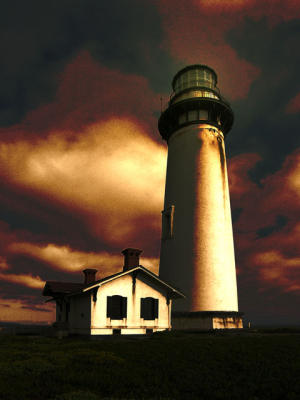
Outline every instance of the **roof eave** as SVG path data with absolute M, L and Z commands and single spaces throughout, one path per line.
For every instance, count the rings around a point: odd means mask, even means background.
M 53 301 L 56 301 L 56 298 L 52 297 L 53 298 L 47 299 L 43 302 L 46 303 Z
M 93 283 L 88 286 L 75 291 L 63 293 L 60 295 L 63 296 L 70 297 L 75 295 L 79 295 L 87 292 L 103 285 L 109 282 L 131 273 L 135 271 L 141 271 L 147 276 L 153 279 L 161 285 L 169 289 L 171 294 L 171 298 L 185 298 L 186 296 L 181 292 L 167 283 L 160 279 L 157 275 L 153 273 L 143 266 L 139 265 L 139 266 L 126 270 L 111 276 L 106 279 Z M 46 294 L 46 287 L 47 283 L 46 282 L 43 292 L 43 296 L 52 296 L 55 301 L 55 295 L 52 291 L 52 294 Z
M 171 297 L 176 298 L 186 298 L 186 296 L 178 290 L 174 288 L 165 282 L 163 281 L 156 275 L 144 267 L 142 266 L 137 266 L 137 267 L 130 269 L 110 278 L 101 282 L 98 282 L 93 285 L 83 289 L 82 290 L 81 292 L 86 292 L 93 289 L 93 288 L 102 286 L 102 285 L 111 281 L 127 274 L 129 274 L 137 270 L 139 270 L 143 272 L 153 278 L 157 281 L 162 285 L 172 290 L 170 291 L 176 295 Z

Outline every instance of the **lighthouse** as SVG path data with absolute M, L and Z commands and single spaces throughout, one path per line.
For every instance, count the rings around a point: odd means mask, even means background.
M 221 95 L 217 85 L 217 75 L 213 69 L 205 65 L 197 65 L 186 66 L 176 74 L 172 82 L 173 91 L 166 109 L 161 114 L 158 124 L 159 132 L 168 145 L 168 154 L 165 191 L 164 209 L 162 213 L 162 227 L 160 265 L 159 273 L 162 279 L 168 281 L 182 290 L 186 297 L 175 305 L 175 311 L 172 316 L 173 328 L 190 329 L 242 328 L 242 313 L 238 312 L 238 303 L 234 249 L 230 203 L 224 140 L 231 128 L 234 120 L 233 112 L 229 104 Z

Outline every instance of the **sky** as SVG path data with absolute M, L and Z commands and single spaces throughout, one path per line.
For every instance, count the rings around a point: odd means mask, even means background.
M 235 123 L 226 138 L 226 147 L 233 225 L 240 310 L 252 324 L 300 324 L 300 79 L 300 0 L 132 0 L 103 1 L 93 0 L 11 1 L 2 5 L 0 17 L 0 250 L 0 321 L 45 323 L 54 321 L 54 303 L 46 303 L 41 293 L 46 280 L 83 282 L 83 268 L 98 268 L 98 278 L 120 271 L 123 265 L 122 250 L 128 246 L 142 249 L 141 264 L 152 271 L 158 273 L 161 227 L 167 154 L 167 145 L 160 136 L 157 127 L 162 98 L 165 105 L 171 92 L 171 81 L 177 71 L 189 64 L 207 64 L 217 72 L 220 91 L 230 103 L 235 115 Z

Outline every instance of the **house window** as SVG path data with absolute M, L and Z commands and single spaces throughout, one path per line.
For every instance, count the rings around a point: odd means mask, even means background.
M 173 204 L 172 206 L 162 212 L 162 239 L 166 240 L 167 239 L 172 239 L 173 237 L 174 216 L 174 214 L 175 207 Z
M 107 299 L 107 317 L 111 319 L 114 319 L 119 320 L 127 317 L 127 299 L 128 298 L 117 295 L 113 296 L 108 296 Z
M 141 312 L 140 317 L 144 319 L 145 320 L 153 320 L 157 318 L 158 318 L 158 304 L 159 300 L 151 297 L 146 297 L 148 298 L 141 298 Z

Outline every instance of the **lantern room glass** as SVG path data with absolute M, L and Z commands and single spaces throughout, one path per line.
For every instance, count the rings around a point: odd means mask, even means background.
M 174 83 L 174 88 L 175 94 L 177 94 L 184 90 L 195 87 L 206 87 L 212 89 L 216 89 L 216 80 L 215 76 L 211 70 L 203 66 L 195 66 L 194 68 L 188 69 L 179 74 Z

